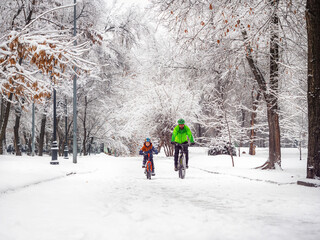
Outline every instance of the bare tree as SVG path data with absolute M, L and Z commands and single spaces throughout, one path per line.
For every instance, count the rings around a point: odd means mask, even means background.
M 307 174 L 307 178 L 311 178 L 320 177 L 320 1 L 316 0 L 307 0 L 306 11 L 307 26 L 308 36 L 308 125 L 309 123 L 308 130 L 309 134 L 308 141 L 308 153 Z

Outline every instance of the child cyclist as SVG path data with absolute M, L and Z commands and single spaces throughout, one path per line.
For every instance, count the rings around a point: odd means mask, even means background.
M 152 173 L 153 177 L 155 175 L 154 170 L 153 153 L 158 154 L 158 153 L 157 149 L 154 148 L 151 142 L 150 138 L 146 138 L 143 146 L 140 150 L 139 153 L 140 155 L 144 155 L 143 161 L 142 168 L 145 168 L 146 163 L 148 159 L 148 153 L 150 154 L 150 158 L 152 165 Z

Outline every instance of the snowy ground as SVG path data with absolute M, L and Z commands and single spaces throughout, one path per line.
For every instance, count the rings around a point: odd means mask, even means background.
M 312 188 L 296 185 L 297 180 L 305 177 L 306 159 L 300 161 L 297 149 L 286 149 L 282 150 L 283 171 L 266 171 L 251 169 L 263 164 L 267 155 L 267 149 L 259 149 L 256 156 L 245 155 L 235 158 L 235 168 L 231 168 L 231 160 L 229 156 L 207 156 L 204 148 L 192 148 L 190 155 L 190 167 L 184 180 L 178 179 L 178 174 L 173 171 L 173 160 L 161 156 L 155 156 L 156 176 L 150 181 L 146 179 L 141 168 L 141 158 L 116 158 L 102 154 L 88 157 L 78 157 L 78 164 L 72 164 L 72 159 L 66 160 L 59 158 L 60 166 L 51 166 L 49 157 L 28 157 L 0 156 L 0 240 L 59 240 L 146 239 L 160 240 L 167 239 L 256 239 L 320 239 L 320 188 Z

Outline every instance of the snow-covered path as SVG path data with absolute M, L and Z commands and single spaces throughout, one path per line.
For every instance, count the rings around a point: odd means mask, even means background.
M 0 239 L 9 240 L 31 239 L 36 240 L 58 240 L 143 239 L 261 239 L 320 239 L 320 190 L 315 188 L 308 188 L 292 184 L 284 185 L 278 185 L 265 182 L 252 181 L 224 174 L 211 174 L 197 169 L 206 165 L 200 162 L 191 164 L 185 180 L 178 179 L 177 173 L 173 171 L 172 160 L 159 157 L 155 157 L 156 171 L 157 175 L 150 181 L 146 179 L 141 168 L 141 158 L 116 158 L 100 155 L 97 159 L 92 158 L 83 172 L 9 192 L 0 195 Z

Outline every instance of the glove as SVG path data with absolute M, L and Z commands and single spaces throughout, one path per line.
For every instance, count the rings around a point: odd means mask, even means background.
M 190 145 L 192 146 L 196 144 L 194 143 L 193 141 Z
M 171 140 L 171 144 L 174 145 L 176 143 L 172 141 Z
M 143 150 L 139 151 L 139 155 L 143 155 L 143 151 L 141 151 Z

